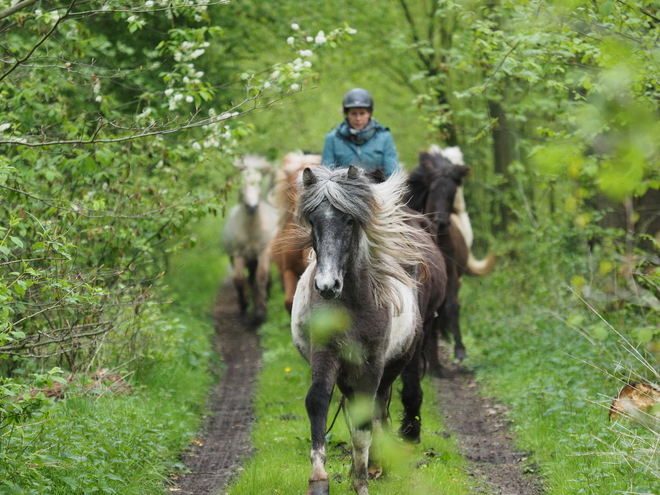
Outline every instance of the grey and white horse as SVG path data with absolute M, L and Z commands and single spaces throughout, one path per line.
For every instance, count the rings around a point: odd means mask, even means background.
M 251 292 L 253 296 L 254 308 L 254 318 L 258 324 L 266 319 L 266 302 L 268 287 L 270 280 L 270 243 L 277 231 L 278 213 L 263 197 L 262 184 L 265 173 L 269 172 L 269 164 L 264 158 L 254 155 L 246 155 L 233 165 L 241 170 L 240 201 L 230 211 L 223 230 L 223 246 L 232 259 L 233 280 L 237 293 L 241 314 L 247 313 Z
M 421 394 L 421 351 L 424 334 L 431 331 L 436 312 L 444 297 L 446 277 L 443 259 L 431 236 L 416 224 L 419 219 L 400 202 L 404 181 L 403 177 L 396 174 L 386 181 L 376 184 L 365 171 L 352 166 L 347 169 L 331 170 L 321 167 L 305 169 L 296 214 L 298 222 L 310 231 L 309 241 L 316 255 L 301 277 L 294 296 L 291 329 L 295 346 L 311 365 L 312 380 L 305 401 L 311 429 L 311 471 L 307 493 L 313 495 L 329 494 L 329 478 L 325 469 L 326 451 L 326 423 L 332 390 L 335 384 L 346 398 L 353 452 L 352 487 L 360 495 L 368 495 L 368 463 L 373 431 L 379 432 L 384 424 L 392 385 L 397 376 L 402 375 L 404 416 L 401 431 L 408 440 L 419 441 Z

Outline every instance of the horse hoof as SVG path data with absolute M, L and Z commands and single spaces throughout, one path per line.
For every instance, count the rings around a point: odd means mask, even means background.
M 321 480 L 319 481 L 311 481 L 308 486 L 308 489 L 306 495 L 329 495 L 329 480 Z
M 266 321 L 267 316 L 265 311 L 256 311 L 253 318 L 253 321 L 255 325 L 260 325 Z
M 463 349 L 455 349 L 454 355 L 455 359 L 459 361 L 463 361 L 466 357 L 466 351 Z
M 419 444 L 421 441 L 421 436 L 419 431 L 411 431 L 414 429 L 410 427 L 408 428 L 400 428 L 399 433 L 400 437 L 406 442 L 412 444 Z

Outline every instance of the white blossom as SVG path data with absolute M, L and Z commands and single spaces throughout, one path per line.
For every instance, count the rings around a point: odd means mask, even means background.
M 11 124 L 9 123 L 2 123 L 4 124 L 0 124 L 0 132 L 4 132 L 6 130 L 11 127 Z
M 165 90 L 164 94 L 169 97 L 170 96 L 173 94 L 174 90 L 171 88 L 169 88 Z
M 291 23 L 291 29 L 295 31 L 297 31 L 301 28 L 300 27 L 297 23 L 293 23 L 292 25 Z
M 196 150 L 201 150 L 202 148 L 202 147 L 199 142 L 195 142 L 192 144 L 192 148 Z
M 101 95 L 100 95 L 95 98 L 95 101 L 99 103 L 102 102 L 103 98 Z
M 323 30 L 319 31 L 314 41 L 318 44 L 323 44 L 327 42 L 327 39 Z
M 295 84 L 292 84 L 290 88 L 291 88 L 292 91 L 297 91 L 301 88 L 300 87 L 298 84 L 294 83 Z
M 315 39 L 313 37 L 309 36 L 307 38 L 306 36 L 306 40 L 307 42 L 311 42 Z
M 192 52 L 191 57 L 192 58 L 194 59 L 197 58 L 205 53 L 205 49 L 201 48 Z
M 295 38 L 291 36 L 287 38 L 287 44 L 292 45 L 295 43 Z
M 313 55 L 313 51 L 311 50 L 300 50 L 299 53 L 301 57 L 310 57 Z
M 193 96 L 189 95 L 187 96 L 186 97 L 186 102 L 191 103 L 195 100 L 194 99 Z

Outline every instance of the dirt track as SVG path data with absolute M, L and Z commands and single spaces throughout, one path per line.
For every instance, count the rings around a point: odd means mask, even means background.
M 250 328 L 238 317 L 233 289 L 229 283 L 220 289 L 214 314 L 216 329 L 216 350 L 223 358 L 226 369 L 210 400 L 211 413 L 208 417 L 201 441 L 183 460 L 192 473 L 179 477 L 176 493 L 188 495 L 218 495 L 233 477 L 239 475 L 242 461 L 250 455 L 249 434 L 254 418 L 251 398 L 254 380 L 260 367 L 260 350 L 254 327 Z M 449 435 L 456 437 L 463 455 L 470 463 L 470 472 L 479 486 L 475 493 L 498 495 L 541 495 L 543 491 L 537 468 L 527 460 L 527 454 L 516 451 L 513 447 L 504 408 L 481 396 L 477 385 L 470 373 L 447 360 L 448 352 L 444 347 L 441 351 L 444 378 L 434 379 L 440 400 L 441 410 Z
M 221 379 L 209 400 L 210 415 L 207 419 L 200 443 L 183 459 L 191 473 L 181 476 L 178 483 L 179 493 L 187 495 L 216 495 L 239 470 L 244 458 L 250 455 L 249 435 L 254 418 L 253 406 L 251 401 L 254 380 L 261 365 L 261 352 L 255 330 L 249 327 L 239 316 L 232 285 L 226 283 L 219 292 L 213 314 L 216 330 L 215 348 L 217 353 L 221 355 L 226 368 Z

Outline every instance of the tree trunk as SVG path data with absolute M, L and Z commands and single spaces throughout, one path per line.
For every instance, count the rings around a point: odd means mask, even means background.
M 501 193 L 496 204 L 497 211 L 495 216 L 500 218 L 499 222 L 496 221 L 494 226 L 499 230 L 506 229 L 511 217 L 511 211 L 505 199 L 508 195 L 509 190 L 512 182 L 508 167 L 512 163 L 514 154 L 514 144 L 513 135 L 509 127 L 505 112 L 501 104 L 492 100 L 488 100 L 488 106 L 491 119 L 497 119 L 492 128 L 491 133 L 493 144 L 494 170 L 504 178 L 501 188 Z

